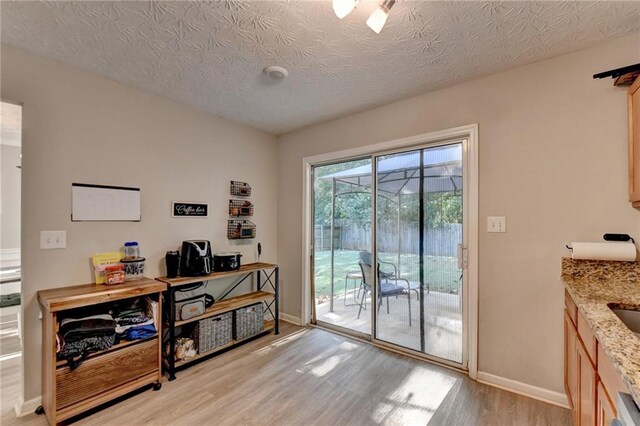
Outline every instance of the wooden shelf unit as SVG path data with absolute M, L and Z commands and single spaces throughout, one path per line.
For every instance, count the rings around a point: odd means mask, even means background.
M 38 291 L 38 300 L 43 312 L 42 325 L 42 408 L 50 425 L 54 425 L 133 391 L 141 387 L 154 384 L 158 390 L 162 380 L 160 334 L 143 339 L 132 341 L 123 341 L 106 350 L 92 353 L 75 369 L 71 370 L 65 361 L 58 361 L 56 353 L 56 334 L 58 330 L 58 319 L 67 315 L 72 310 L 121 300 L 148 296 L 158 303 L 158 316 L 155 321 L 157 330 L 161 330 L 162 316 L 162 294 L 166 289 L 166 284 L 148 278 L 112 286 L 89 284 Z
M 156 280 L 163 282 L 173 287 L 204 281 L 207 281 L 222 278 L 244 275 L 251 272 L 258 272 L 267 269 L 274 269 L 279 267 L 275 264 L 260 262 L 241 265 L 239 269 L 233 271 L 215 272 L 207 275 L 191 277 L 185 277 L 169 278 L 165 276 L 156 278 Z
M 243 342 L 243 341 L 232 340 L 232 341 L 224 345 L 219 346 L 209 351 L 203 353 L 199 353 L 194 357 L 184 360 L 176 362 L 176 367 L 180 367 L 194 362 L 200 359 L 205 358 L 211 355 L 229 348 Z M 266 320 L 264 327 L 264 333 L 267 333 L 271 331 L 275 328 L 275 322 L 272 320 Z
M 176 328 L 207 318 L 218 315 L 261 302 L 268 310 L 273 305 L 273 320 L 266 320 L 264 330 L 261 334 L 265 334 L 273 330 L 274 334 L 279 334 L 279 315 L 278 311 L 279 287 L 279 267 L 275 264 L 258 262 L 240 266 L 239 270 L 212 273 L 208 275 L 195 277 L 183 277 L 173 278 L 161 277 L 155 278 L 167 285 L 166 299 L 168 306 L 168 320 L 164 323 L 168 331 L 169 353 L 165 359 L 165 365 L 169 374 L 170 381 L 175 379 L 176 370 L 203 358 L 211 357 L 222 351 L 243 343 L 247 340 L 238 341 L 234 340 L 184 361 L 175 361 L 175 352 Z M 213 280 L 230 277 L 242 277 L 210 307 L 200 316 L 180 321 L 176 321 L 174 291 L 182 286 L 198 282 Z M 253 274 L 256 278 L 256 287 L 255 291 L 228 298 L 227 297 L 236 287 Z M 262 290 L 267 283 L 271 285 L 273 293 Z M 264 275 L 265 281 L 261 280 Z
M 175 326 L 177 327 L 213 316 L 219 315 L 233 310 L 260 302 L 267 302 L 273 300 L 275 294 L 263 291 L 257 291 L 255 292 L 249 293 L 223 300 L 216 303 L 207 309 L 203 315 L 185 320 L 179 321 L 175 321 Z
M 90 359 L 108 352 L 116 350 L 127 347 L 132 345 L 139 344 L 148 340 L 156 339 L 160 335 L 156 334 L 156 335 L 148 337 L 143 339 L 135 340 L 125 340 L 113 345 L 112 347 L 106 350 L 101 351 L 93 352 L 88 355 L 86 359 Z M 58 360 L 56 363 L 56 367 L 63 367 L 67 365 L 67 360 Z

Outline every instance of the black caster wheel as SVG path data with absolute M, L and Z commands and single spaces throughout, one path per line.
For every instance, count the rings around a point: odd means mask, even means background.
M 44 414 L 44 409 L 42 405 L 38 406 L 35 410 L 35 414 L 40 415 Z
M 159 391 L 162 387 L 162 383 L 158 382 L 153 385 L 153 390 L 155 391 Z

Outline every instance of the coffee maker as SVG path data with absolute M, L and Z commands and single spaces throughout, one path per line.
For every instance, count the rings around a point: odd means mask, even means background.
M 212 272 L 212 255 L 210 242 L 206 240 L 189 240 L 183 241 L 180 260 L 180 275 L 184 277 L 208 275 Z

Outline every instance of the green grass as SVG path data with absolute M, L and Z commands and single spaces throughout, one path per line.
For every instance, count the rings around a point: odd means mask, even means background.
M 429 285 L 430 290 L 448 293 L 458 293 L 461 285 L 460 277 L 461 273 L 457 266 L 455 257 L 425 256 L 425 280 Z M 334 274 L 334 294 L 338 295 L 344 292 L 345 277 L 348 272 L 359 272 L 358 258 L 358 251 L 344 250 L 336 250 L 334 258 L 335 265 Z M 326 298 L 330 293 L 331 256 L 330 251 L 316 251 L 314 268 L 315 274 L 316 297 Z M 400 254 L 401 277 L 413 281 L 419 281 L 418 256 L 413 254 Z M 388 261 L 398 265 L 397 254 L 381 253 L 380 261 Z M 391 266 L 382 264 L 381 270 L 385 271 L 392 270 Z

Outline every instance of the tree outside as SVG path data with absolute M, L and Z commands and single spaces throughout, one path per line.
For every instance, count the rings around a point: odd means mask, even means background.
M 348 184 L 336 182 L 337 194 L 344 194 L 336 197 L 335 212 L 335 222 L 341 225 L 340 236 L 349 235 L 348 230 L 360 229 L 364 235 L 370 231 L 371 221 L 371 199 L 370 188 L 353 186 Z M 426 230 L 442 230 L 445 234 L 453 225 L 461 229 L 462 219 L 462 195 L 451 192 L 424 193 L 424 213 Z M 324 176 L 365 165 L 370 165 L 371 161 L 367 159 L 318 167 L 314 170 L 315 224 L 317 228 L 323 229 L 331 225 L 332 195 L 332 179 L 319 179 Z M 450 249 L 447 256 L 435 256 L 428 253 L 425 257 L 425 276 L 431 290 L 447 293 L 459 293 L 461 283 L 460 274 L 453 254 Z M 358 251 L 369 250 L 369 242 L 363 242 L 361 248 L 343 242 L 335 247 L 350 246 L 348 250 L 334 250 L 334 296 L 343 295 L 346 273 L 358 271 Z M 400 263 L 401 276 L 412 281 L 419 281 L 418 260 L 418 245 L 405 242 L 399 254 L 395 249 L 380 253 L 381 260 L 387 260 L 396 264 Z M 328 243 L 322 251 L 318 245 L 315 252 L 315 282 L 316 296 L 320 301 L 328 299 L 330 292 L 331 257 Z M 393 194 L 378 197 L 377 213 L 380 229 L 397 229 L 398 213 L 398 197 Z M 401 197 L 400 214 L 400 228 L 417 230 L 419 223 L 419 194 L 406 194 Z M 379 238 L 398 238 L 395 231 L 386 236 L 379 233 Z M 458 241 L 451 241 L 455 245 Z

